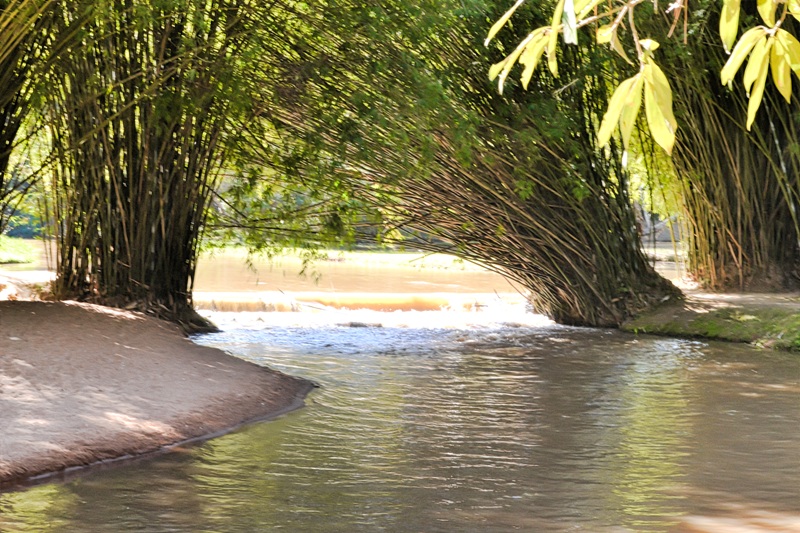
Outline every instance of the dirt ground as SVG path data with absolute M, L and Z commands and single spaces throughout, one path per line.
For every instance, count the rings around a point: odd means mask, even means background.
M 0 301 L 0 486 L 75 467 L 157 451 L 168 445 L 219 434 L 251 420 L 271 417 L 300 406 L 313 384 L 254 365 L 212 348 L 198 346 L 183 336 L 176 327 L 138 314 L 86 304 L 25 301 Z

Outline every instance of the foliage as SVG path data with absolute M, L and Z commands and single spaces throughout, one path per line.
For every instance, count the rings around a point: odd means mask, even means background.
M 20 141 L 20 133 L 24 131 L 25 121 L 34 105 L 36 80 L 44 66 L 56 55 L 64 44 L 62 40 L 53 35 L 50 30 L 54 22 L 51 9 L 53 2 L 48 0 L 0 0 L 0 234 L 2 234 L 28 191 L 39 177 L 31 173 L 24 160 L 13 161 L 13 152 Z
M 82 13 L 89 13 L 89 20 L 81 24 L 81 46 L 54 64 L 48 98 L 50 128 L 57 165 L 53 177 L 52 219 L 57 221 L 58 259 L 56 294 L 145 310 L 171 319 L 194 321 L 190 290 L 196 264 L 197 249 L 211 194 L 217 183 L 224 131 L 232 114 L 238 113 L 237 60 L 247 45 L 247 1 L 224 0 L 120 1 L 100 3 L 78 1 L 64 4 L 59 11 L 60 31 L 68 31 Z
M 35 256 L 35 252 L 30 242 L 23 240 L 0 235 L 0 264 L 21 263 L 29 263 L 33 261 Z
M 582 76 L 601 62 L 602 50 L 575 50 L 562 62 L 562 70 L 581 81 L 567 87 L 552 85 L 512 97 L 496 96 L 486 82 L 480 66 L 484 59 L 475 45 L 492 5 L 452 3 L 356 2 L 333 0 L 302 16 L 303 24 L 287 38 L 293 45 L 270 50 L 265 89 L 256 92 L 271 96 L 264 104 L 270 140 L 279 139 L 260 159 L 292 183 L 329 184 L 325 206 L 365 207 L 387 227 L 377 238 L 388 239 L 392 232 L 416 236 L 415 245 L 430 250 L 447 251 L 500 272 L 531 290 L 536 308 L 566 323 L 610 325 L 674 291 L 647 263 L 640 251 L 617 144 L 612 145 L 609 156 L 596 150 L 594 124 L 608 94 L 600 76 Z M 543 11 L 535 5 L 523 12 L 533 20 L 541 19 Z M 282 193 L 284 189 L 264 185 L 262 190 Z
M 648 127 L 654 141 L 668 153 L 672 152 L 677 124 L 672 114 L 672 96 L 669 82 L 653 59 L 653 53 L 660 44 L 652 39 L 640 38 L 635 14 L 644 0 L 557 0 L 550 25 L 535 29 L 524 38 L 513 52 L 489 70 L 490 79 L 498 77 L 501 90 L 506 77 L 515 63 L 525 65 L 521 80 L 526 88 L 543 54 L 547 56 L 548 67 L 554 76 L 558 76 L 557 46 L 559 33 L 563 34 L 565 44 L 578 44 L 577 30 L 583 27 L 594 26 L 597 44 L 606 44 L 627 62 L 632 64 L 619 37 L 620 30 L 627 29 L 636 52 L 640 72 L 619 84 L 605 114 L 598 138 L 599 145 L 605 147 L 618 123 L 623 144 L 627 146 L 640 109 L 643 90 Z M 789 16 L 800 20 L 800 3 L 796 0 L 757 0 L 758 12 L 763 24 L 751 28 L 736 42 L 741 14 L 740 0 L 724 0 L 719 25 L 719 32 L 726 51 L 737 42 L 720 74 L 723 85 L 729 85 L 745 60 L 750 57 L 742 80 L 749 99 L 746 127 L 749 131 L 761 104 L 768 74 L 771 70 L 774 83 L 788 103 L 791 98 L 791 72 L 800 77 L 800 43 L 792 34 L 781 27 Z M 684 15 L 684 32 L 688 24 L 688 3 L 684 0 L 678 0 L 668 5 L 666 14 L 673 14 L 670 36 Z M 498 33 L 525 0 L 518 0 L 490 29 L 486 44 Z M 627 17 L 628 27 L 623 26 Z
M 683 214 L 688 228 L 686 232 L 691 272 L 704 287 L 714 290 L 790 290 L 798 286 L 799 232 L 795 213 L 800 187 L 797 180 L 800 162 L 794 148 L 800 141 L 796 132 L 797 98 L 788 103 L 774 84 L 766 84 L 761 106 L 770 111 L 757 114 L 748 131 L 749 103 L 746 95 L 723 86 L 717 74 L 729 58 L 719 40 L 717 28 L 721 8 L 715 1 L 696 2 L 687 25 L 689 39 L 684 47 L 665 47 L 664 71 L 671 80 L 676 96 L 676 114 L 682 125 L 672 160 L 678 181 Z M 749 19 L 758 15 L 753 6 L 747 13 Z

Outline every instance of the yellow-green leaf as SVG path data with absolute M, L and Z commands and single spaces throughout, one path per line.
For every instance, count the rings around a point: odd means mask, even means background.
M 611 44 L 611 48 L 619 55 L 629 64 L 633 65 L 633 63 L 628 56 L 625 51 L 619 39 L 618 32 L 614 31 L 612 37 Z
M 562 23 L 564 39 L 565 44 L 578 44 L 577 31 L 577 23 L 575 9 L 574 0 L 565 0 L 564 9 L 562 16 Z
M 719 30 L 722 41 L 726 52 L 730 53 L 731 48 L 735 42 L 738 31 L 740 12 L 740 0 L 724 0 L 723 6 L 720 18 Z
M 599 147 L 605 146 L 609 141 L 618 123 L 622 113 L 624 105 L 628 101 L 632 87 L 636 84 L 642 74 L 639 74 L 620 83 L 609 101 L 608 107 L 604 115 L 598 134 L 597 140 Z
M 609 24 L 607 25 L 599 26 L 596 31 L 596 42 L 599 44 L 606 44 L 612 42 L 612 38 L 616 33 L 616 26 Z
M 674 145 L 677 125 L 672 108 L 672 92 L 667 79 L 660 67 L 651 60 L 644 64 L 643 72 L 645 79 L 644 95 L 645 99 L 645 110 L 650 132 L 657 144 L 670 154 Z
M 784 48 L 785 56 L 793 72 L 800 78 L 800 41 L 787 31 L 779 28 L 775 35 L 776 46 L 779 44 Z
M 770 62 L 770 68 L 772 75 L 773 81 L 781 94 L 787 102 L 791 102 L 792 85 L 791 76 L 792 70 L 786 53 L 782 43 L 776 40 L 771 49 Z
M 558 35 L 561 18 L 563 13 L 565 0 L 559 0 L 556 6 L 552 19 L 549 40 L 547 48 L 548 66 L 554 77 L 558 77 L 557 58 L 556 52 Z
M 575 0 L 575 9 L 576 15 L 578 20 L 585 18 L 594 8 L 602 2 L 607 0 Z
M 493 81 L 503 69 L 507 63 L 509 59 L 505 59 L 501 61 L 492 65 L 489 70 L 489 81 Z
M 770 50 L 772 42 L 772 38 L 764 38 L 757 42 L 750 55 L 743 79 L 744 86 L 748 96 L 750 95 L 751 87 L 760 74 L 763 65 L 769 65 L 769 58 L 768 54 Z
M 750 95 L 748 106 L 747 130 L 749 131 L 761 103 L 763 96 L 767 75 L 767 71 L 769 66 L 768 62 L 764 61 L 760 65 L 757 77 L 753 85 L 753 89 Z
M 725 65 L 721 71 L 721 81 L 723 85 L 727 85 L 733 78 L 758 41 L 765 37 L 766 33 L 766 29 L 760 26 L 748 30 L 739 40 Z
M 484 43 L 485 46 L 487 46 L 491 40 L 500 30 L 506 24 L 513 14 L 517 9 L 525 0 L 519 0 L 499 19 L 498 19 L 490 29 L 487 37 Z
M 787 0 L 787 8 L 792 16 L 796 19 L 800 20 L 800 0 Z
M 660 45 L 658 42 L 651 39 L 644 39 L 640 41 L 642 48 L 651 53 L 658 49 Z
M 644 76 L 637 75 L 634 82 L 629 90 L 621 113 L 619 122 L 621 135 L 624 149 L 627 150 L 632 133 L 642 102 L 642 88 L 644 81 Z
M 503 62 L 504 66 L 500 71 L 498 79 L 498 89 L 500 94 L 502 94 L 505 80 L 516 62 L 536 35 L 536 30 L 527 36 L 517 47 L 511 54 L 509 54 Z M 490 68 L 490 77 L 492 73 Z
M 757 7 L 762 19 L 768 27 L 772 28 L 775 24 L 775 16 L 778 4 L 777 0 L 758 0 Z
M 547 36 L 540 34 L 538 38 L 534 38 L 520 57 L 519 63 L 526 66 L 521 76 L 521 80 L 523 87 L 527 90 L 531 78 L 548 42 Z

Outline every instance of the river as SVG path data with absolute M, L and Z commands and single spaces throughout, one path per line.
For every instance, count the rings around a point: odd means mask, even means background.
M 760 351 L 743 346 L 628 335 L 612 331 L 558 327 L 499 295 L 495 300 L 472 310 L 414 311 L 341 310 L 308 308 L 298 312 L 246 313 L 205 312 L 221 326 L 223 332 L 196 337 L 196 341 L 319 383 L 304 408 L 270 422 L 255 424 L 225 436 L 156 457 L 88 472 L 63 481 L 0 494 L 0 532 L 249 532 L 260 531 L 339 532 L 673 531 L 682 532 L 800 531 L 800 359 L 792 355 Z
M 180 451 L 0 496 L 0 531 L 105 532 L 385 531 L 411 532 L 460 531 L 798 531 L 800 525 L 800 361 L 795 356 L 751 350 L 747 347 L 626 335 L 615 332 L 556 327 L 537 316 L 504 307 L 479 312 L 345 312 L 215 314 L 224 331 L 195 340 L 320 383 L 304 409 Z

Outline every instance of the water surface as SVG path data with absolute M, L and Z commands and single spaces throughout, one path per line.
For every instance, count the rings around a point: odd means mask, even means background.
M 539 317 L 496 308 L 490 312 L 374 312 L 215 314 L 225 331 L 196 339 L 253 361 L 319 382 L 305 409 L 172 454 L 0 496 L 0 530 L 108 532 L 289 531 L 495 532 L 518 531 L 800 531 L 800 363 L 795 356 L 755 351 L 747 347 L 625 335 L 615 332 L 556 327 Z

